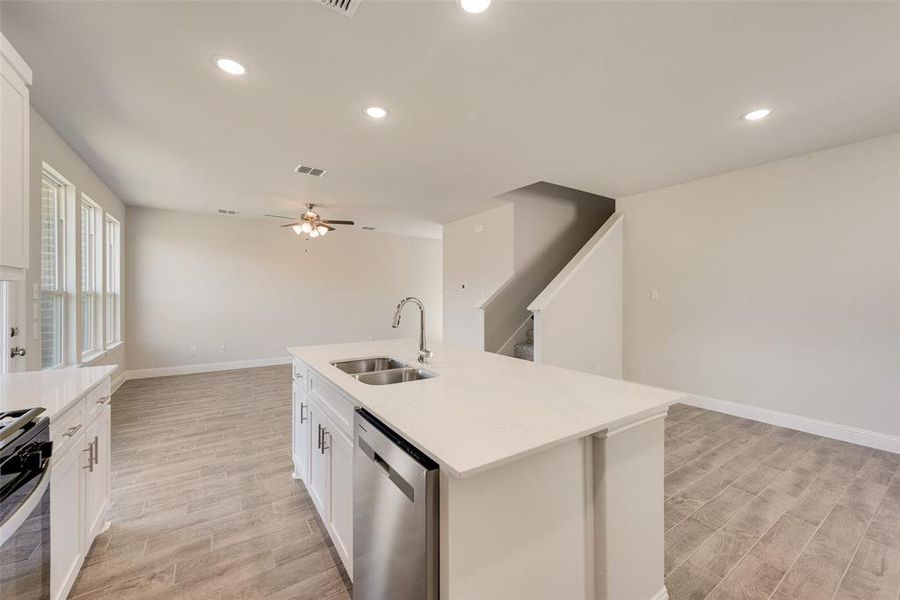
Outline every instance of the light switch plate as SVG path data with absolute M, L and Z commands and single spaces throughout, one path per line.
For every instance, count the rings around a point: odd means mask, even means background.
M 476 233 L 480 233 L 484 231 L 485 227 L 483 223 L 479 223 L 475 225 L 474 230 Z

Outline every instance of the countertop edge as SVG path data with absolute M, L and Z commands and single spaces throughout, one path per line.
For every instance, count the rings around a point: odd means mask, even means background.
M 664 404 L 650 408 L 600 426 L 587 428 L 572 434 L 480 465 L 472 468 L 460 470 L 452 466 L 414 439 L 407 440 L 432 459 L 436 461 L 446 473 L 454 479 L 463 480 L 568 443 L 609 431 L 619 432 L 641 423 L 665 416 L 671 405 L 677 403 L 679 399 L 674 399 Z M 293 357 L 304 362 L 308 368 L 339 390 L 344 395 L 354 400 L 355 404 L 364 408 L 405 438 L 410 437 L 376 409 L 368 405 L 349 391 L 331 376 L 314 367 L 309 359 L 301 355 L 302 347 L 291 346 L 287 348 L 288 353 Z M 636 384 L 650 388 L 655 387 L 642 384 Z

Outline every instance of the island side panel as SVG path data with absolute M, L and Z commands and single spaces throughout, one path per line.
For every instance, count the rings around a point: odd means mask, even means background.
M 441 600 L 548 600 L 582 600 L 588 597 L 593 584 L 592 537 L 590 514 L 590 438 L 564 444 L 466 479 L 457 479 L 441 473 Z
M 593 442 L 593 467 L 595 548 L 596 600 L 663 600 L 668 598 L 664 583 L 664 412 L 650 420 L 628 427 L 595 436 Z

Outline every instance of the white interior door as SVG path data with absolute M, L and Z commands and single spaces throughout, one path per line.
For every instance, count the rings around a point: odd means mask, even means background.
M 0 350 L 2 354 L 0 358 L 0 373 L 24 371 L 26 362 L 25 355 L 25 338 L 22 326 L 23 320 L 23 301 L 21 297 L 21 289 L 22 283 L 11 281 L 0 281 L 0 325 L 2 325 L 2 341 L 0 341 Z

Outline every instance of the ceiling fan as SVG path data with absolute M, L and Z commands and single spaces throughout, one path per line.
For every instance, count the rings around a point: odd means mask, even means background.
M 314 204 L 306 204 L 307 210 L 299 219 L 295 218 L 269 214 L 265 215 L 270 217 L 291 220 L 295 222 L 283 225 L 280 227 L 291 227 L 298 236 L 306 234 L 311 238 L 315 238 L 326 235 L 330 231 L 336 229 L 331 225 L 355 225 L 354 221 L 348 220 L 334 220 L 322 219 L 318 213 L 314 212 Z

